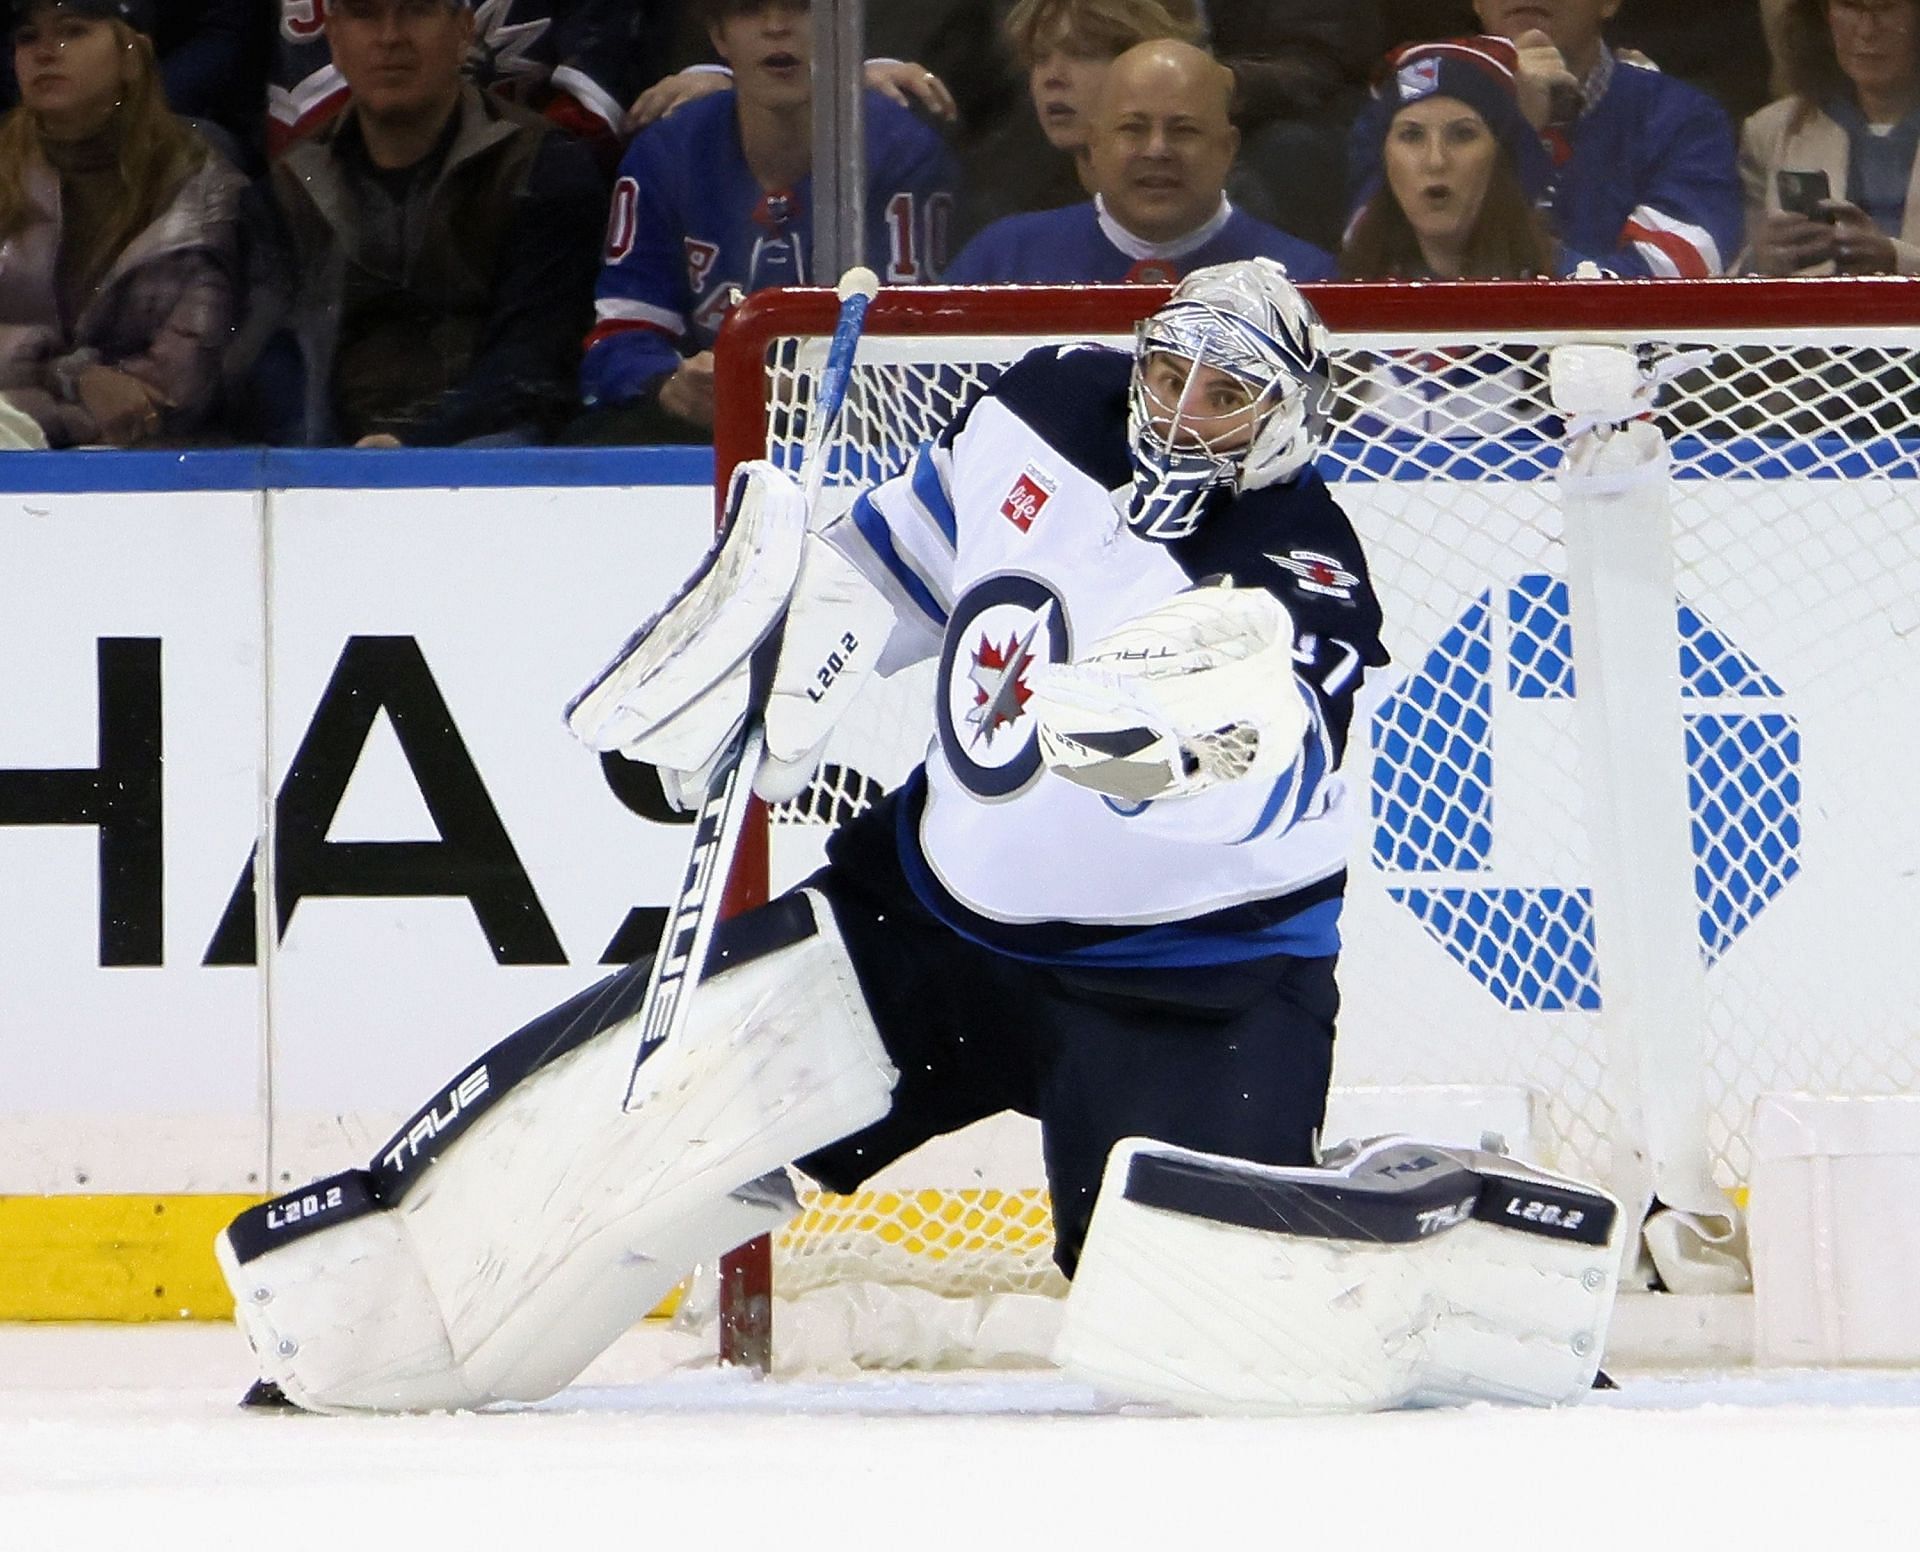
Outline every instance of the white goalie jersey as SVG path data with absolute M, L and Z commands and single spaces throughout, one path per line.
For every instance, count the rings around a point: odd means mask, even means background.
M 1379 613 L 1356 535 L 1324 484 L 1311 470 L 1289 484 L 1221 497 L 1194 534 L 1164 544 L 1136 536 L 1120 510 L 1131 478 L 1125 427 L 1131 356 L 1100 347 L 1070 346 L 1037 350 L 1011 368 L 896 477 L 862 495 L 826 536 L 886 592 L 898 619 L 881 671 L 938 654 L 934 733 L 925 764 L 898 800 L 902 860 L 925 904 L 962 934 L 1020 956 L 1126 965 L 1218 963 L 1276 953 L 1333 954 L 1355 800 L 1341 769 L 1354 695 L 1367 671 L 1385 664 Z M 1307 711 L 1305 737 L 1280 767 L 1189 796 L 1131 803 L 1063 779 L 1046 768 L 1030 703 L 1040 666 L 1075 662 L 1110 633 L 1208 578 L 1274 592 L 1293 620 L 1293 676 Z

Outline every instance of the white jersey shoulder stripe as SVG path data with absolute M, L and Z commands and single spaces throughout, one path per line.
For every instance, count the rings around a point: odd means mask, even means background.
M 882 589 L 898 615 L 904 609 L 921 615 L 935 627 L 945 627 L 953 601 L 945 584 L 935 580 L 940 574 L 920 565 L 900 541 L 901 531 L 876 499 L 880 490 L 859 495 L 844 519 L 831 526 L 828 537 L 859 570 Z
M 1721 274 L 1725 264 L 1712 234 L 1702 226 L 1684 221 L 1650 205 L 1640 205 L 1630 213 L 1621 232 L 1657 275 L 1672 278 L 1703 278 Z
M 596 318 L 604 322 L 611 321 L 639 322 L 653 325 L 677 336 L 685 333 L 686 323 L 683 314 L 630 298 L 602 297 L 596 301 Z

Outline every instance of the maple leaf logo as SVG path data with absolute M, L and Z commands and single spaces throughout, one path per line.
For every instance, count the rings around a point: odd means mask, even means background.
M 975 651 L 970 677 L 975 687 L 975 704 L 967 713 L 967 720 L 975 730 L 973 742 L 991 745 L 996 731 L 1019 720 L 1032 693 L 1024 678 L 1032 660 L 1032 644 L 1045 619 L 1037 619 L 1024 638 L 1010 634 L 1004 647 L 997 646 L 983 633 Z

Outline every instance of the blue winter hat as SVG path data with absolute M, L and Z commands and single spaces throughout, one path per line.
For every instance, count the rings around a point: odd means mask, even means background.
M 49 6 L 83 17 L 102 20 L 117 20 L 138 31 L 150 36 L 154 33 L 155 17 L 152 0 L 13 0 L 10 26 L 16 26 L 36 10 Z
M 1383 180 L 1383 147 L 1393 119 L 1403 107 L 1429 97 L 1450 97 L 1476 110 L 1506 150 L 1528 200 L 1535 203 L 1544 195 L 1552 175 L 1552 161 L 1540 136 L 1519 108 L 1516 83 L 1517 50 L 1511 41 L 1497 36 L 1477 36 L 1411 44 L 1388 54 L 1368 105 L 1362 110 L 1351 139 L 1353 186 L 1366 198 Z

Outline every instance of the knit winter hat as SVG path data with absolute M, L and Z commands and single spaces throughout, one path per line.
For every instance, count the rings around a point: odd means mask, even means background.
M 1403 107 L 1430 97 L 1451 97 L 1476 110 L 1506 149 L 1528 200 L 1537 201 L 1545 191 L 1552 173 L 1552 163 L 1540 136 L 1519 108 L 1516 85 L 1517 51 L 1512 41 L 1496 36 L 1476 36 L 1412 44 L 1388 53 L 1370 101 L 1357 120 L 1352 141 L 1354 187 L 1370 192 L 1381 184 L 1383 147 L 1392 121 Z

